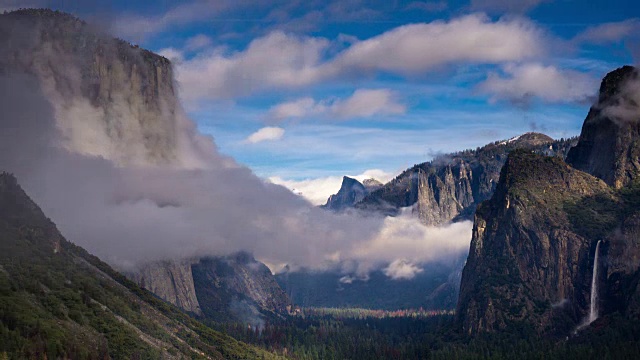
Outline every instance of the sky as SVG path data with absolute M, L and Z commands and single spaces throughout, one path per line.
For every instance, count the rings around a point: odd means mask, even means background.
M 319 205 L 338 190 L 342 176 L 373 177 L 386 181 L 408 167 L 431 159 L 436 154 L 472 148 L 529 131 L 543 132 L 555 138 L 577 136 L 602 77 L 616 67 L 636 63 L 640 57 L 640 4 L 632 0 L 544 0 L 380 1 L 345 0 L 339 1 L 202 1 L 92 1 L 0 0 L 0 11 L 19 7 L 44 6 L 71 12 L 128 41 L 172 59 L 183 105 L 202 133 L 213 135 L 220 152 L 248 166 L 258 176 L 287 186 Z

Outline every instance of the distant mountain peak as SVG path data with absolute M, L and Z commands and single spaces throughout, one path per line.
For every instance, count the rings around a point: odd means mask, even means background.
M 326 204 L 321 207 L 331 210 L 338 211 L 351 207 L 356 203 L 363 199 L 369 192 L 367 188 L 356 179 L 345 176 L 343 178 L 341 187 L 337 193 L 329 197 Z

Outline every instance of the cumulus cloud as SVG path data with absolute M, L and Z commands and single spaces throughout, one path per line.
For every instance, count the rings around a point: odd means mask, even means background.
M 206 51 L 178 66 L 178 79 L 184 90 L 183 96 L 191 101 L 242 96 L 258 91 L 276 88 L 294 88 L 306 86 L 342 76 L 355 77 L 370 76 L 381 72 L 408 76 L 430 72 L 451 64 L 467 63 L 492 64 L 524 60 L 543 56 L 548 41 L 544 33 L 534 24 L 522 18 L 512 18 L 493 21 L 483 14 L 473 14 L 446 21 L 404 25 L 368 39 L 353 42 L 345 49 L 332 56 L 330 49 L 337 43 L 320 37 L 299 36 L 276 31 L 255 39 L 243 50 L 231 52 L 227 49 L 215 47 Z
M 409 280 L 414 278 L 418 274 L 424 271 L 422 268 L 411 263 L 404 259 L 397 259 L 390 263 L 383 271 L 387 276 L 395 280 L 401 279 L 405 280 Z
M 298 180 L 284 179 L 280 177 L 270 177 L 268 180 L 273 183 L 284 186 L 294 193 L 303 197 L 316 206 L 325 204 L 330 195 L 337 193 L 341 186 L 342 180 L 342 176 L 330 176 L 326 177 Z M 392 179 L 393 174 L 384 171 L 379 169 L 369 169 L 358 175 L 345 175 L 356 179 L 361 182 L 367 179 L 375 179 L 383 183 L 385 183 Z
M 248 136 L 245 141 L 249 143 L 253 144 L 266 141 L 273 141 L 281 139 L 284 136 L 285 130 L 281 128 L 277 127 L 264 127 Z
M 405 263 L 414 265 L 429 262 L 450 262 L 457 259 L 468 251 L 473 223 L 469 221 L 449 224 L 441 227 L 427 227 L 423 225 L 408 211 L 404 211 L 402 215 L 395 217 L 388 217 L 384 219 L 384 225 L 371 241 L 354 244 L 348 251 L 344 252 L 344 258 L 353 259 L 357 262 L 356 274 L 367 274 L 372 270 L 378 268 L 382 265 L 387 265 L 395 261 L 400 260 Z M 396 263 L 395 270 L 404 270 L 411 269 L 411 266 L 400 266 L 402 263 Z
M 551 65 L 547 66 L 537 63 L 527 63 L 525 64 L 509 64 L 503 67 L 504 76 L 493 72 L 488 77 L 478 88 L 481 92 L 491 96 L 492 101 L 505 100 L 520 104 L 526 103 L 535 97 L 551 103 L 565 103 L 586 101 L 595 95 L 594 91 L 597 87 L 597 80 L 586 74 L 574 71 L 561 69 Z
M 637 36 L 640 31 L 640 19 L 635 18 L 617 22 L 611 22 L 592 26 L 577 35 L 573 40 L 580 42 L 587 42 L 600 44 L 620 41 L 631 36 Z
M 335 59 L 334 65 L 344 69 L 356 69 L 362 71 L 383 71 L 408 75 L 428 71 L 444 65 L 467 62 L 492 64 L 536 57 L 544 53 L 544 45 L 543 34 L 535 25 L 523 19 L 502 19 L 494 22 L 484 15 L 474 14 L 450 20 L 449 22 L 440 21 L 424 24 L 413 24 L 401 26 L 374 37 L 352 45 Z
M 268 111 L 268 119 L 277 121 L 286 119 L 311 117 L 319 115 L 336 119 L 345 119 L 369 117 L 376 115 L 404 114 L 407 108 L 397 100 L 397 94 L 391 90 L 385 89 L 358 89 L 350 97 L 343 99 L 328 99 L 317 101 L 308 97 L 286 102 L 274 106 Z
M 308 85 L 319 81 L 326 76 L 320 66 L 322 56 L 329 46 L 329 41 L 323 38 L 303 37 L 277 31 L 252 41 L 244 51 L 228 53 L 223 48 L 214 48 L 178 66 L 178 80 L 182 85 L 184 98 L 191 99 L 224 98 L 245 95 L 258 90 Z

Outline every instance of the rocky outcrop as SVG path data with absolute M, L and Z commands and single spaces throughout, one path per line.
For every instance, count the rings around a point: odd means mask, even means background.
M 338 193 L 330 196 L 326 203 L 326 204 L 321 207 L 331 210 L 338 211 L 351 207 L 356 203 L 363 199 L 368 192 L 368 189 L 361 183 L 357 180 L 346 176 L 345 175 Z
M 569 304 L 567 314 L 575 325 L 588 311 L 592 259 L 596 242 L 588 235 L 576 231 L 573 223 L 574 215 L 568 208 L 576 205 L 583 199 L 595 196 L 612 198 L 612 192 L 605 183 L 596 178 L 567 166 L 561 159 L 541 156 L 525 151 L 512 152 L 503 169 L 498 187 L 491 200 L 481 204 L 476 213 L 469 256 L 463 272 L 457 311 L 458 318 L 465 332 L 471 334 L 487 331 L 503 330 L 519 322 L 529 323 L 541 331 L 553 328 L 554 304 Z
M 152 292 L 162 299 L 187 311 L 192 312 L 198 315 L 202 314 L 198 301 L 193 280 L 191 265 L 195 261 L 187 260 L 178 262 L 174 261 L 164 261 L 147 264 L 139 268 L 139 270 L 130 274 L 130 278 L 142 287 Z
M 491 197 L 499 178 L 500 171 L 510 151 L 523 148 L 542 154 L 564 158 L 570 147 L 575 144 L 576 139 L 563 139 L 556 141 L 546 135 L 537 133 L 528 133 L 509 140 L 496 142 L 474 150 L 468 150 L 438 157 L 432 161 L 417 165 L 405 171 L 393 180 L 377 190 L 372 192 L 359 202 L 355 204 L 356 208 L 368 211 L 380 212 L 386 215 L 396 216 L 402 208 L 411 206 L 424 225 L 439 225 L 452 220 L 471 219 L 475 211 L 477 204 Z
M 472 172 L 470 166 L 462 160 L 456 159 L 452 163 L 439 167 L 433 167 L 429 169 L 430 173 L 418 171 L 418 195 L 416 203 L 418 217 L 422 223 L 426 224 L 435 225 L 444 223 L 453 219 L 474 203 L 472 187 Z
M 609 73 L 603 80 L 600 89 L 598 102 L 591 108 L 583 126 L 577 146 L 571 149 L 566 161 L 576 168 L 594 175 L 602 179 L 610 185 L 619 188 L 629 185 L 640 177 L 640 81 L 638 77 L 638 70 L 630 66 L 626 66 Z
M 103 157 L 122 165 L 167 164 L 193 166 L 198 152 L 187 138 L 193 135 L 192 126 L 186 119 L 177 99 L 174 85 L 172 66 L 166 58 L 120 40 L 114 39 L 71 15 L 44 9 L 26 9 L 0 15 L 0 42 L 3 50 L 0 56 L 0 74 L 28 73 L 37 77 L 45 95 L 55 110 L 56 123 L 63 147 L 82 154 Z
M 238 254 L 225 257 L 207 257 L 192 265 L 196 293 L 203 312 L 207 316 L 219 320 L 236 320 L 251 322 L 257 322 L 265 315 L 285 313 L 290 301 L 286 294 L 279 286 L 270 270 L 265 265 L 246 253 L 238 253 Z
M 640 88 L 632 92 L 629 83 L 636 77 L 634 68 L 625 67 L 608 74 L 603 81 L 598 104 L 591 108 L 577 146 L 570 151 L 568 160 L 576 169 L 559 159 L 537 155 L 527 151 L 512 152 L 503 169 L 497 189 L 491 199 L 481 204 L 476 214 L 470 251 L 463 273 L 456 319 L 467 334 L 504 330 L 512 331 L 520 325 L 541 332 L 565 336 L 584 323 L 591 304 L 591 291 L 596 293 L 594 306 L 602 317 L 615 312 L 633 318 L 640 314 L 640 191 L 636 149 L 640 137 L 635 124 L 622 122 L 640 118 L 638 105 L 624 102 L 639 96 Z M 592 287 L 595 253 L 599 241 L 598 269 Z M 614 118 L 610 114 L 620 114 L 621 103 L 624 107 L 624 118 Z
M 285 313 L 290 301 L 285 292 L 281 289 L 272 273 L 265 265 L 245 252 L 223 257 L 209 257 L 179 261 L 159 261 L 142 266 L 136 271 L 126 275 L 140 286 L 152 292 L 160 298 L 194 314 L 201 315 L 220 321 L 234 321 L 261 322 L 264 314 L 273 315 Z

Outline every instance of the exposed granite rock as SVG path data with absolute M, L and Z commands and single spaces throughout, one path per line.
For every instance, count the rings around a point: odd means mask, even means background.
M 635 86 L 637 70 L 626 66 L 607 75 L 602 83 L 598 104 L 591 108 L 577 146 L 569 152 L 568 160 L 576 169 L 555 158 L 544 157 L 523 151 L 512 152 L 504 168 L 496 191 L 490 200 L 481 204 L 476 214 L 470 253 L 463 274 L 456 318 L 466 333 L 475 334 L 486 331 L 511 330 L 518 324 L 531 327 L 537 331 L 565 336 L 583 322 L 589 309 L 595 249 L 600 240 L 599 272 L 596 278 L 598 301 L 595 305 L 602 317 L 615 312 L 635 319 L 640 313 L 640 190 L 638 159 L 640 132 L 637 124 L 640 119 L 640 87 Z
M 418 197 L 416 203 L 418 216 L 422 223 L 437 225 L 453 219 L 474 203 L 472 187 L 472 172 L 469 165 L 460 159 L 454 159 L 452 163 L 439 167 L 433 167 L 429 169 L 430 173 L 427 173 L 419 171 L 418 180 Z
M 368 192 L 367 188 L 357 180 L 344 175 L 341 187 L 337 193 L 329 197 L 326 204 L 321 207 L 336 211 L 338 211 L 351 207 L 356 203 L 363 199 Z
M 265 315 L 285 314 L 287 305 L 291 303 L 285 292 L 281 289 L 272 273 L 265 265 L 246 253 L 238 253 L 238 254 L 225 257 L 207 257 L 192 265 L 193 274 L 196 291 L 202 310 L 205 315 L 218 320 L 236 320 L 252 322 L 257 321 Z
M 463 272 L 457 312 L 458 319 L 466 333 L 473 334 L 486 331 L 503 330 L 518 322 L 525 322 L 533 325 L 539 332 L 553 329 L 554 304 L 568 303 L 566 313 L 574 324 L 579 322 L 588 310 L 590 279 L 595 242 L 587 236 L 576 233 L 566 209 L 567 204 L 574 204 L 587 197 L 594 196 L 613 197 L 612 192 L 605 183 L 589 175 L 571 168 L 560 159 L 536 155 L 526 151 L 511 152 L 503 169 L 498 187 L 491 200 L 481 204 L 476 214 L 470 252 Z
M 188 260 L 178 262 L 174 261 L 164 261 L 147 264 L 143 266 L 136 272 L 128 276 L 140 286 L 152 292 L 162 299 L 187 311 L 200 315 L 202 314 L 198 301 L 194 284 L 193 279 L 191 266 L 194 261 Z
M 638 70 L 630 66 L 625 66 L 610 73 L 603 79 L 600 89 L 598 102 L 591 108 L 583 126 L 577 146 L 571 149 L 566 161 L 576 168 L 589 173 L 602 179 L 610 185 L 619 188 L 630 184 L 640 177 L 640 80 L 638 80 Z
M 467 150 L 457 153 L 439 156 L 432 161 L 417 165 L 405 171 L 397 177 L 377 190 L 372 192 L 354 206 L 359 209 L 384 213 L 385 215 L 396 216 L 403 207 L 414 206 L 414 210 L 425 225 L 439 225 L 452 220 L 472 219 L 477 204 L 491 197 L 499 178 L 500 172 L 509 152 L 521 148 L 530 149 L 538 153 L 564 158 L 570 147 L 575 144 L 576 139 L 564 139 L 556 141 L 546 135 L 537 133 L 527 133 L 509 140 L 496 142 L 474 150 Z
M 120 40 L 114 39 L 71 15 L 48 10 L 26 9 L 0 15 L 0 43 L 3 50 L 0 56 L 0 74 L 25 72 L 34 75 L 39 79 L 44 93 L 54 108 L 57 125 L 64 147 L 83 154 L 103 157 L 121 164 L 178 164 L 183 163 L 178 148 L 187 144 L 180 139 L 181 131 L 189 126 L 182 114 L 175 92 L 172 67 L 168 59 Z
M 275 278 L 267 267 L 247 253 L 238 254 L 222 257 L 207 257 L 200 259 L 192 259 L 178 262 L 174 261 L 163 261 L 147 264 L 127 276 L 138 284 L 165 300 L 185 310 L 220 321 L 262 321 L 263 314 L 272 315 L 285 313 L 290 301 L 286 294 L 277 283 Z

